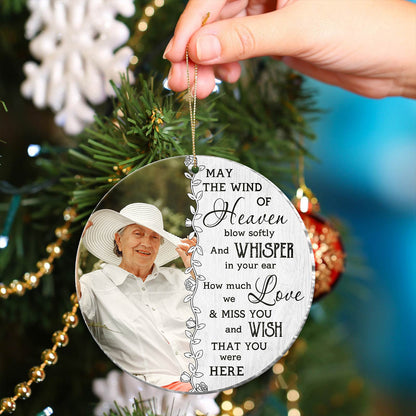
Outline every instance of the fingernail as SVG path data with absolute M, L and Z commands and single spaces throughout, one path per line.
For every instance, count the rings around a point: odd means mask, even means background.
M 168 44 L 165 50 L 163 55 L 163 59 L 167 59 L 166 56 L 170 51 L 172 49 L 173 39 L 171 39 Z
M 282 9 L 288 2 L 288 0 L 280 0 L 278 3 L 278 9 Z
M 196 52 L 198 60 L 203 61 L 212 60 L 218 58 L 221 54 L 221 45 L 217 37 L 213 35 L 205 35 L 198 38 L 196 42 Z

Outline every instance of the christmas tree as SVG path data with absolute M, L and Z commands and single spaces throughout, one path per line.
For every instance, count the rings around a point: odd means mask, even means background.
M 151 407 L 155 414 L 169 414 L 174 396 L 179 414 L 189 412 L 216 413 L 212 398 L 192 399 L 134 384 L 119 373 L 110 372 L 117 367 L 97 347 L 77 310 L 74 279 L 76 251 L 83 227 L 92 210 L 107 191 L 128 174 L 152 162 L 172 156 L 192 154 L 188 105 L 185 94 L 174 94 L 163 87 L 169 65 L 161 58 L 184 4 L 179 0 L 123 1 L 24 2 L 15 0 L 2 3 L 0 36 L 2 52 L 0 97 L 7 107 L 1 109 L 1 233 L 0 266 L 2 272 L 0 320 L 1 334 L 0 387 L 3 413 L 15 409 L 15 415 L 37 414 L 49 406 L 59 415 L 92 415 L 99 399 L 92 391 L 93 380 L 107 378 L 96 385 L 95 392 L 107 401 L 116 400 L 115 414 L 147 415 Z M 218 91 L 198 104 L 197 152 L 236 160 L 260 172 L 291 196 L 296 192 L 299 158 L 311 158 L 304 141 L 316 139 L 309 125 L 317 113 L 312 92 L 306 89 L 302 78 L 278 62 L 268 59 L 255 59 L 244 65 L 242 79 L 235 85 L 219 84 Z M 327 296 L 314 306 L 301 336 L 286 356 L 260 377 L 241 387 L 220 393 L 216 399 L 221 413 L 226 415 L 317 414 L 366 414 L 367 394 L 362 380 L 356 372 L 346 337 L 335 315 L 342 303 L 335 293 Z M 122 391 L 137 392 L 135 410 L 122 410 L 129 401 Z M 167 213 L 172 226 L 180 227 L 183 219 Z M 31 39 L 30 50 L 23 34 L 26 21 L 26 37 Z M 19 94 L 20 87 L 23 94 L 34 101 L 35 106 Z M 103 403 L 96 413 L 109 410 Z

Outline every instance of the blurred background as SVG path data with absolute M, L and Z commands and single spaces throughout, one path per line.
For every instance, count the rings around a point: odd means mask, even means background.
M 343 292 L 351 306 L 342 318 L 347 324 L 361 372 L 373 386 L 379 414 L 395 414 L 406 411 L 413 415 L 416 410 L 416 357 L 414 353 L 416 342 L 416 229 L 416 101 L 402 98 L 388 98 L 381 100 L 368 99 L 309 79 L 308 84 L 317 90 L 318 106 L 325 111 L 320 120 L 313 124 L 319 139 L 310 146 L 311 152 L 319 159 L 318 163 L 309 163 L 306 174 L 306 180 L 327 212 L 334 214 L 347 225 L 354 241 L 345 241 L 348 253 L 360 253 L 368 271 L 363 271 L 366 281 L 365 288 L 356 288 L 355 295 L 348 290 Z

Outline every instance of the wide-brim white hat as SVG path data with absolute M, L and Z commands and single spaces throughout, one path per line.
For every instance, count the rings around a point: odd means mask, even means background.
M 180 238 L 164 230 L 163 219 L 162 214 L 158 208 L 150 204 L 142 203 L 132 203 L 123 208 L 120 212 L 108 209 L 99 210 L 93 213 L 90 218 L 86 229 L 83 236 L 82 242 L 89 252 L 106 263 L 117 265 L 121 263 L 122 258 L 117 256 L 114 252 L 114 245 L 115 233 L 122 228 L 132 224 L 138 224 L 146 227 L 154 231 L 164 238 L 160 246 L 155 262 L 156 266 L 161 266 L 173 260 L 179 256 L 175 249 L 180 242 Z

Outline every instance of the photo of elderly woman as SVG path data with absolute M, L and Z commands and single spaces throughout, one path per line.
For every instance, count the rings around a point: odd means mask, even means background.
M 192 315 L 189 304 L 182 301 L 190 292 L 186 290 L 184 283 L 186 279 L 193 278 L 191 274 L 186 275 L 181 268 L 189 268 L 191 257 L 187 250 L 196 242 L 186 238 L 182 239 L 166 231 L 161 211 L 154 205 L 142 202 L 133 202 L 124 206 L 121 210 L 99 209 L 92 214 L 85 228 L 81 243 L 88 252 L 101 261 L 98 269 L 84 274 L 77 281 L 79 301 L 84 318 L 95 339 L 110 359 L 122 369 L 142 380 L 157 386 L 178 391 L 188 391 L 193 387 L 188 383 L 180 382 L 180 374 L 188 369 L 189 360 L 184 355 L 189 349 L 189 339 L 185 336 L 186 322 Z M 167 264 L 179 258 L 182 267 L 166 267 Z

